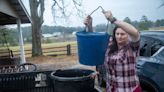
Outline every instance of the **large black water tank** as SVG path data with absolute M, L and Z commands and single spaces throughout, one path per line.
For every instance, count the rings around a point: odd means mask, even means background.
M 51 77 L 53 81 L 54 85 L 54 92 L 99 92 L 94 89 L 94 79 L 90 77 L 90 74 L 95 72 L 94 71 L 86 69 L 68 69 L 66 70 L 58 70 L 54 72 L 51 73 Z

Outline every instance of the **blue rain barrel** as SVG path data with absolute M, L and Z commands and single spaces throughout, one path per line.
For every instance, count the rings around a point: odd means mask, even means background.
M 78 51 L 79 61 L 81 64 L 93 66 L 95 65 L 99 65 L 103 64 L 105 56 L 105 54 L 108 44 L 109 39 L 109 35 L 108 34 L 104 32 L 105 33 L 99 32 L 92 32 L 80 31 L 76 33 L 77 39 Z

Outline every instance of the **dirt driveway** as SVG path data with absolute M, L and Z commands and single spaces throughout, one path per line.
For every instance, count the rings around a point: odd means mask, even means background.
M 84 68 L 91 69 L 95 70 L 95 67 L 93 66 L 89 66 L 83 65 L 78 62 L 78 56 L 76 55 L 73 55 L 69 56 L 42 56 L 31 58 L 27 58 L 27 62 L 29 62 L 37 65 L 39 71 L 40 70 L 54 70 L 61 69 L 76 68 Z

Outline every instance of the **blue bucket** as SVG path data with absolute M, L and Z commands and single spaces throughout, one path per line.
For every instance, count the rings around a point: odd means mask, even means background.
M 96 32 L 92 32 L 80 31 L 76 33 L 77 39 L 78 51 L 79 61 L 81 64 L 93 66 L 96 65 L 100 65 L 104 63 L 105 53 L 108 46 L 109 36 L 108 34 L 104 32 L 105 33 Z

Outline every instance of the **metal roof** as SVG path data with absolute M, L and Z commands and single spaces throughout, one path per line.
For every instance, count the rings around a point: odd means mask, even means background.
M 11 6 L 13 10 L 18 16 L 18 18 L 11 16 L 0 11 L 0 25 L 4 25 L 15 24 L 18 22 L 16 20 L 19 18 L 21 21 L 21 23 L 30 23 L 31 22 L 30 17 L 22 2 L 20 1 L 22 0 L 7 0 L 5 1 L 9 4 L 10 8 Z

